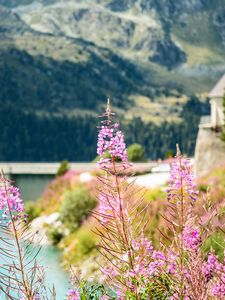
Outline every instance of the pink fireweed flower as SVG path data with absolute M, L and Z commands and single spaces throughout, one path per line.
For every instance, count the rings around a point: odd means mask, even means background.
M 191 204 L 195 202 L 197 198 L 198 192 L 196 189 L 196 185 L 194 182 L 194 177 L 190 164 L 190 160 L 180 155 L 177 155 L 171 165 L 169 182 L 170 186 L 168 190 L 168 199 L 169 201 L 175 199 L 176 196 L 178 191 L 182 190 L 186 197 L 190 200 Z
M 162 261 L 166 261 L 166 257 L 165 254 L 160 251 L 153 251 L 152 258 L 158 260 Z
M 141 250 L 145 251 L 144 250 L 148 253 L 152 254 L 153 252 L 153 247 L 152 242 L 148 239 L 144 237 L 142 237 L 139 241 L 135 240 L 132 241 L 132 248 L 136 251 Z
M 172 250 L 170 250 L 167 255 L 167 270 L 171 275 L 175 275 L 177 271 L 177 254 Z
M 104 296 L 101 296 L 100 300 L 109 300 L 109 296 L 106 295 L 102 295 Z
M 100 157 L 99 166 L 106 164 L 107 167 L 111 160 L 103 157 L 106 152 L 108 152 L 110 156 L 119 159 L 123 162 L 127 162 L 127 153 L 126 146 L 123 133 L 119 130 L 119 126 L 117 123 L 109 127 L 104 125 L 101 126 L 98 134 L 97 153 Z
M 168 263 L 167 270 L 171 275 L 174 275 L 176 273 L 177 269 L 177 263 L 175 262 L 171 262 L 173 263 Z
M 219 261 L 217 256 L 213 253 L 209 253 L 206 263 L 205 261 L 202 267 L 202 271 L 204 275 L 205 275 L 208 280 L 210 279 L 216 274 L 221 271 L 222 267 L 222 265 Z
M 101 270 L 104 275 L 105 276 L 112 279 L 116 277 L 118 275 L 118 271 L 112 266 L 108 266 L 103 268 L 102 266 Z
M 110 144 L 110 142 L 113 137 L 113 132 L 114 130 L 105 126 L 101 126 L 101 128 L 98 134 L 97 150 L 97 154 L 101 157 L 103 156 L 106 150 L 108 150 L 108 148 Z
M 119 290 L 116 292 L 117 296 L 117 300 L 125 300 L 126 298 L 126 297 L 122 291 L 120 290 Z
M 110 167 L 111 163 L 111 159 L 107 158 L 104 158 L 102 156 L 98 162 L 98 166 L 103 169 L 108 168 Z
M 77 290 L 75 289 L 70 289 L 68 292 L 68 300 L 79 300 L 79 294 Z
M 117 215 L 118 216 L 120 212 L 121 207 L 123 207 L 124 208 L 124 212 L 125 214 L 126 210 L 124 207 L 124 204 L 122 200 L 118 198 L 113 197 L 111 194 L 100 193 L 99 196 L 99 205 L 98 210 L 100 217 L 101 222 L 103 223 L 107 223 L 110 219 L 113 214 Z
M 214 270 L 211 270 L 211 276 L 213 276 L 213 277 L 209 284 L 211 296 L 218 297 L 214 299 L 224 299 L 225 297 L 225 267 L 222 263 L 216 262 L 216 266 Z
M 169 300 L 179 300 L 180 299 L 178 293 L 175 293 L 174 295 L 169 298 Z M 186 295 L 184 295 L 184 298 L 181 299 L 187 300 L 191 300 L 189 299 L 191 298 Z
M 209 291 L 210 294 L 213 298 L 218 299 L 224 299 L 225 295 L 225 265 L 221 262 L 219 261 L 217 256 L 213 253 L 209 253 L 208 257 L 206 262 L 204 262 L 202 267 L 202 271 L 205 276 L 208 283 Z
M 183 231 L 182 233 L 182 237 L 184 244 L 184 245 L 187 250 L 197 250 L 201 242 L 201 238 L 199 232 L 200 231 L 196 228 L 192 228 L 191 226 L 186 226 Z
M 224 278 L 222 280 L 218 279 L 215 283 L 213 283 L 211 290 L 211 295 L 215 297 L 216 295 L 218 298 L 219 299 L 225 299 L 221 297 L 225 297 L 225 283 L 224 279 L 225 281 L 225 276 L 223 276 Z
M 119 127 L 120 127 L 118 123 L 112 123 L 112 118 L 115 114 L 111 112 L 109 98 L 108 100 L 106 111 L 102 116 L 105 120 L 101 121 L 102 124 L 99 129 L 97 145 L 97 153 L 100 157 L 100 161 L 98 163 L 101 168 L 109 168 L 111 164 L 111 160 L 120 160 L 121 162 L 126 164 L 128 160 L 126 146 L 123 134 Z M 110 158 L 104 158 L 105 154 L 109 154 Z
M 18 218 L 17 217 L 17 214 L 23 212 L 24 210 L 24 205 L 20 195 L 19 189 L 10 184 L 10 182 L 3 178 L 2 177 L 3 186 L 0 187 L 0 208 L 3 212 L 2 216 L 4 220 L 5 219 L 6 219 L 9 214 L 9 209 L 13 215 L 14 219 Z
M 100 193 L 99 198 L 99 204 L 98 211 L 100 215 L 100 219 L 103 224 L 107 222 L 111 215 L 110 212 L 111 212 L 111 208 L 108 202 L 107 197 L 105 195 L 101 195 Z
M 148 265 L 148 275 L 151 276 L 155 275 L 161 272 L 162 271 L 162 267 L 164 267 L 167 260 L 166 256 L 160 251 L 153 251 L 152 253 L 152 257 L 153 261 Z

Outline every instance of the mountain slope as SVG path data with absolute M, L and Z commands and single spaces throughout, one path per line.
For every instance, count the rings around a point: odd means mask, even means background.
M 224 0 L 217 0 L 213 1 L 203 0 L 193 0 L 195 1 L 184 0 L 177 2 L 169 0 L 103 1 L 92 1 L 85 0 L 81 1 L 54 1 L 50 5 L 48 1 L 41 1 L 38 6 L 36 1 L 26 6 L 19 6 L 13 9 L 29 26 L 37 31 L 42 32 L 71 37 L 79 37 L 93 42 L 97 45 L 121 52 L 121 54 L 131 58 L 137 58 L 141 61 L 152 61 L 171 69 L 185 63 L 191 53 L 185 47 L 185 41 L 189 44 L 194 45 L 199 48 L 204 47 L 211 49 L 218 58 L 224 57 L 224 35 L 225 31 L 223 19 L 224 11 Z
M 79 116 L 86 118 L 87 114 L 91 116 L 88 122 L 93 122 L 95 116 L 104 109 L 106 98 L 111 97 L 113 109 L 125 119 L 124 123 L 129 123 L 134 118 L 140 117 L 146 124 L 155 123 L 150 128 L 158 134 L 153 157 L 165 155 L 165 143 L 165 135 L 163 131 L 164 121 L 172 123 L 166 127 L 176 136 L 182 139 L 175 126 L 183 126 L 185 134 L 190 130 L 190 143 L 183 151 L 193 153 L 194 138 L 197 131 L 198 119 L 203 110 L 195 111 L 194 127 L 190 120 L 185 119 L 184 112 L 194 93 L 198 98 L 199 107 L 205 106 L 206 94 L 225 70 L 225 0 L 184 0 L 180 1 L 164 0 L 129 0 L 125 1 L 113 0 L 71 0 L 67 1 L 53 0 L 0 0 L 0 101 L 2 106 L 7 105 L 7 111 L 19 110 L 21 118 L 24 114 L 35 119 L 33 129 L 40 122 L 47 124 L 46 118 L 64 124 L 60 118 L 78 126 L 75 120 Z M 34 141 L 29 143 L 32 155 L 25 155 L 22 145 L 18 146 L 19 160 L 33 159 L 46 160 L 44 152 L 36 149 L 38 143 Z M 81 149 L 76 159 L 88 159 L 93 156 L 93 144 L 91 152 L 85 156 Z M 52 159 L 61 159 L 63 149 L 54 145 L 57 152 Z M 9 142 L 6 130 L 1 140 Z M 84 122 L 82 133 L 90 126 Z M 152 136 L 147 134 L 144 144 L 148 147 L 147 139 Z M 62 133 L 63 143 L 69 147 Z M 45 141 L 47 135 L 52 133 L 46 129 Z M 9 159 L 6 153 L 0 157 Z M 81 137 L 76 141 L 81 145 Z M 130 142 L 135 141 L 129 136 Z
M 78 108 L 99 111 L 101 104 L 105 102 L 106 95 L 110 90 L 114 105 L 125 109 L 128 103 L 124 100 L 129 93 L 138 93 L 141 85 L 144 81 L 143 74 L 139 72 L 136 66 L 120 58 L 113 53 L 107 50 L 102 50 L 98 54 L 91 50 L 91 46 L 81 40 L 76 41 L 78 46 L 82 45 L 83 51 L 90 58 L 86 61 L 81 61 L 74 63 L 66 61 L 59 61 L 51 58 L 40 56 L 32 56 L 23 50 L 19 50 L 15 48 L 10 48 L 0 53 L 0 58 L 3 62 L 0 66 L 0 84 L 2 87 L 0 95 L 0 101 L 6 101 L 9 103 L 19 104 L 25 110 L 33 110 L 45 112 L 58 112 L 62 110 L 69 110 Z M 124 71 L 119 72 L 118 69 L 124 69 Z M 132 76 L 127 75 L 129 71 Z M 96 90 L 96 86 L 101 88 Z M 135 78 L 135 85 L 133 78 Z M 30 101 L 32 96 L 32 102 Z

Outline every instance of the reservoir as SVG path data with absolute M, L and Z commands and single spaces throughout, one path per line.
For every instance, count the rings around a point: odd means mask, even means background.
M 47 290 L 51 289 L 52 291 L 53 284 L 56 291 L 56 300 L 62 300 L 67 299 L 66 295 L 67 295 L 68 288 L 70 288 L 70 282 L 69 275 L 61 268 L 60 263 L 60 254 L 58 250 L 54 247 L 52 246 L 44 246 L 39 253 L 38 257 L 37 258 L 38 264 L 41 268 L 43 266 L 45 270 L 45 283 Z M 1 251 L 0 264 L 5 264 L 7 260 L 4 256 L 3 258 L 3 254 Z M 1 292 L 0 299 L 5 300 L 5 297 Z M 0 271 L 5 274 L 8 272 L 3 269 Z M 51 299 L 51 294 L 49 291 L 49 299 Z
M 70 279 L 68 274 L 61 268 L 60 263 L 60 252 L 53 246 L 44 246 L 39 254 L 38 260 L 40 265 L 45 266 L 46 274 L 46 279 L 47 285 L 51 288 L 53 284 L 56 290 L 56 295 L 57 293 L 56 299 L 58 300 L 62 300 L 66 298 L 67 293 L 68 289 L 70 286 Z

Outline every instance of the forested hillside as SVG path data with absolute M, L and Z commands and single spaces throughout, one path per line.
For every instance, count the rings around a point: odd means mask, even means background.
M 225 36 L 224 10 L 225 0 L 208 1 L 202 0 L 176 2 L 168 0 L 138 0 L 120 1 L 114 0 L 72 1 L 64 1 L 0 0 L 0 112 L 2 128 L 1 133 L 0 160 L 56 161 L 63 159 L 87 161 L 95 157 L 95 151 L 97 115 L 103 110 L 107 97 L 110 97 L 113 109 L 119 116 L 123 116 L 125 128 L 132 127 L 132 131 L 127 135 L 128 143 L 139 142 L 145 146 L 148 158 L 164 157 L 167 151 L 175 148 L 170 137 L 174 137 L 183 147 L 184 153 L 193 154 L 199 116 L 208 111 L 207 93 L 225 70 L 224 60 Z
M 97 135 L 96 128 L 98 121 L 95 116 L 88 115 L 68 117 L 67 115 L 59 115 L 39 116 L 29 112 L 25 113 L 11 105 L 2 105 L 0 112 L 0 140 L 5 142 L 0 143 L 0 161 L 58 161 L 66 158 L 72 161 L 89 161 L 94 159 L 96 155 L 96 145 Z M 175 152 L 175 143 L 179 143 L 183 151 L 190 155 L 193 153 L 199 120 L 199 112 L 204 114 L 208 112 L 209 107 L 194 98 L 188 102 L 184 109 L 183 114 L 184 119 L 180 124 L 168 122 L 164 122 L 160 125 L 150 122 L 144 122 L 139 118 L 135 118 L 131 121 L 123 120 L 122 125 L 127 137 L 127 143 L 130 144 L 137 142 L 144 145 L 147 157 L 154 159 L 166 157 L 168 151 Z M 190 130 L 190 124 L 192 124 L 194 130 Z

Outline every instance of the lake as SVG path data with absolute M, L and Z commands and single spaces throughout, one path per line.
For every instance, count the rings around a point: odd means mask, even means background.
M 66 297 L 68 289 L 70 286 L 69 280 L 70 282 L 69 275 L 61 268 L 60 263 L 60 252 L 53 246 L 44 246 L 41 250 L 37 259 L 40 266 L 44 266 L 45 268 L 46 274 L 46 284 L 47 288 L 52 288 L 53 284 L 56 290 L 57 295 L 56 299 L 59 300 L 67 299 Z M 3 257 L 0 261 L 0 263 L 5 263 Z M 1 299 L 5 299 L 2 295 L 1 297 L 0 295 Z M 2 273 L 5 270 L 1 270 Z
M 40 264 L 46 267 L 46 279 L 47 283 L 50 287 L 54 284 L 57 294 L 56 300 L 60 300 L 64 299 L 70 286 L 69 280 L 69 275 L 61 268 L 60 263 L 60 252 L 53 246 L 44 246 L 39 254 L 39 256 L 38 260 Z

